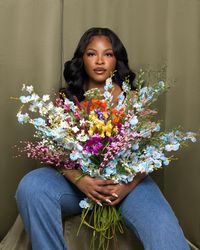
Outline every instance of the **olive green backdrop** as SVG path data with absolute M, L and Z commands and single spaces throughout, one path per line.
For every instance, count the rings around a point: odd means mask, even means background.
M 14 194 L 18 183 L 22 176 L 36 166 L 36 163 L 30 160 L 12 157 L 17 153 L 12 147 L 22 139 L 30 137 L 32 129 L 19 126 L 15 117 L 19 104 L 10 100 L 10 96 L 19 96 L 22 83 L 32 83 L 38 92 L 45 93 L 52 93 L 60 88 L 64 83 L 62 76 L 63 62 L 71 57 L 79 39 L 85 30 L 93 26 L 100 26 L 112 28 L 119 36 L 127 49 L 132 69 L 137 70 L 141 67 L 150 67 L 156 70 L 160 68 L 163 64 L 167 64 L 166 79 L 176 79 L 175 83 L 168 94 L 159 100 L 160 117 L 164 120 L 165 128 L 170 128 L 181 124 L 185 130 L 197 130 L 200 126 L 200 74 L 200 0 L 100 0 L 0 0 L 0 81 L 1 91 L 0 106 L 1 114 L 0 131 L 1 135 L 0 148 L 1 155 L 0 160 L 0 238 L 4 237 L 17 216 Z M 188 239 L 196 248 L 200 248 L 200 183 L 199 179 L 200 173 L 200 144 L 196 143 L 178 154 L 179 160 L 174 162 L 158 177 L 160 185 L 173 208 Z

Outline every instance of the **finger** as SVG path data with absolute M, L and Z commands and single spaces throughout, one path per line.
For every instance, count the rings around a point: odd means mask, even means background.
M 99 192 L 97 193 L 104 194 L 102 195 L 107 196 L 108 199 L 113 200 L 117 199 L 118 198 L 118 194 L 112 189 L 107 189 L 107 187 L 103 188 L 101 187 L 95 190 Z
M 118 198 L 118 199 L 115 200 L 108 204 L 108 205 L 113 206 L 118 204 L 118 203 L 122 200 Z
M 105 180 L 105 185 L 115 185 L 119 184 L 117 181 L 113 180 Z
M 98 186 L 96 190 L 97 192 L 104 195 L 105 196 L 111 196 L 112 190 L 111 190 L 106 187 L 99 186 L 101 187 Z
M 118 198 L 118 195 L 115 193 L 110 194 L 112 195 L 112 197 Z
M 112 185 L 114 185 L 119 184 L 113 180 L 106 180 L 96 179 L 96 183 L 101 186 Z
M 106 198 L 112 202 L 116 200 L 116 198 L 111 196 L 106 196 L 108 197 Z M 107 202 L 110 203 L 109 201 Z
M 111 203 L 112 202 L 110 198 L 110 197 L 102 195 L 101 194 L 97 192 L 93 192 L 93 197 L 94 197 L 102 202 Z
M 86 196 L 91 200 L 96 203 L 100 206 L 102 206 L 102 203 L 97 199 L 93 196 L 91 195 Z

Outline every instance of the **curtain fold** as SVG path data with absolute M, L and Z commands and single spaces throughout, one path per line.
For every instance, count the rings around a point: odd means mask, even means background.
M 176 81 L 167 95 L 166 102 L 166 111 L 165 122 L 167 128 L 173 127 L 181 125 L 184 130 L 190 130 L 197 131 L 200 127 L 200 101 L 199 97 L 200 89 L 200 80 L 199 76 L 200 62 L 200 1 L 188 1 L 182 0 L 176 1 L 170 0 L 168 9 L 167 52 L 168 78 L 173 77 Z M 172 168 L 166 169 L 164 177 L 164 188 L 166 196 L 177 215 L 188 239 L 196 246 L 200 248 L 200 187 L 199 176 L 200 172 L 199 165 L 200 158 L 199 157 L 200 147 L 199 142 L 177 154 L 179 159 L 171 164 Z
M 20 140 L 30 138 L 31 131 L 28 127 L 24 128 L 17 124 L 16 114 L 20 104 L 10 99 L 11 96 L 18 97 L 21 93 L 22 84 L 32 84 L 37 92 L 44 93 L 50 93 L 57 92 L 61 84 L 61 72 L 62 68 L 61 64 L 62 26 L 62 2 L 51 0 L 0 0 L 0 72 L 1 94 L 0 102 L 1 110 L 1 121 L 0 126 L 1 136 L 0 147 L 1 151 L 0 164 L 0 196 L 1 200 L 0 213 L 0 239 L 6 233 L 13 222 L 17 213 L 14 196 L 17 185 L 22 176 L 32 168 L 35 167 L 36 163 L 25 158 L 16 158 L 13 156 L 20 154 L 12 148 L 15 144 L 19 144 Z

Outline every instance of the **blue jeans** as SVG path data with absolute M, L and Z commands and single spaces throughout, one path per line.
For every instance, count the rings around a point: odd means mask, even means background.
M 81 213 L 81 209 L 78 202 L 85 196 L 79 190 L 64 177 L 52 168 L 47 167 L 34 170 L 24 176 L 19 185 L 16 194 L 17 205 L 27 231 L 31 240 L 33 250 L 56 250 L 67 249 L 66 243 L 63 235 L 62 220 L 62 216 L 68 215 L 68 216 Z M 158 187 L 148 175 L 133 191 L 129 193 L 127 197 L 119 204 L 123 217 L 127 225 L 136 235 L 140 240 L 146 250 L 189 250 L 189 247 L 184 237 L 183 233 L 171 208 L 163 196 Z

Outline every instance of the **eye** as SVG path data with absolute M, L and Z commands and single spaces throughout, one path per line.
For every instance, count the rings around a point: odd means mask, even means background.
M 113 52 L 107 52 L 105 55 L 108 57 L 113 57 L 114 56 Z
M 95 53 L 93 52 L 87 52 L 86 55 L 90 57 L 95 56 Z

